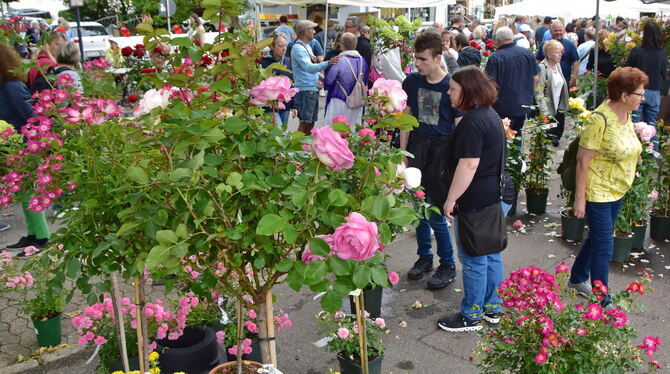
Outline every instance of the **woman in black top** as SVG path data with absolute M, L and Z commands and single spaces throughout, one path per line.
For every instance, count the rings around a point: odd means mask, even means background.
M 475 66 L 469 66 L 457 70 L 452 77 L 448 92 L 454 107 L 465 114 L 454 130 L 452 153 L 447 165 L 453 176 L 444 210 L 445 216 L 454 222 L 454 230 L 459 257 L 462 267 L 464 293 L 460 313 L 438 320 L 438 326 L 447 331 L 453 332 L 478 330 L 482 328 L 481 318 L 493 324 L 499 322 L 501 311 L 501 301 L 497 293 L 498 284 L 503 280 L 503 267 L 501 253 L 478 256 L 472 256 L 463 248 L 459 235 L 459 215 L 452 216 L 455 211 L 462 212 L 480 211 L 495 204 L 500 204 L 500 186 L 505 139 L 503 127 L 501 119 L 491 107 L 497 97 L 497 86 L 482 70 Z M 501 214 L 505 214 L 510 206 L 506 205 Z
M 642 45 L 632 49 L 625 66 L 635 67 L 643 71 L 649 77 L 649 83 L 644 92 L 644 99 L 641 103 L 639 109 L 633 112 L 633 121 L 642 121 L 655 126 L 656 120 L 660 107 L 660 91 L 667 74 L 668 62 L 668 58 L 667 53 L 663 46 L 663 42 L 660 30 L 655 23 L 649 21 L 644 24 L 643 33 Z
M 604 78 L 608 78 L 611 73 L 613 72 L 616 67 L 612 57 L 606 49 L 604 41 L 608 36 L 610 32 L 606 30 L 600 30 L 598 33 L 598 62 L 597 69 Z M 594 69 L 595 49 L 591 49 L 589 53 L 589 58 L 586 69 L 589 71 L 593 71 Z

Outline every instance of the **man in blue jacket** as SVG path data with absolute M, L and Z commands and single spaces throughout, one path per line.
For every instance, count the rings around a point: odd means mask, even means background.
M 295 27 L 295 30 L 298 37 L 291 51 L 291 61 L 293 69 L 294 85 L 300 90 L 293 99 L 294 103 L 293 107 L 297 110 L 299 121 L 299 125 L 298 130 L 309 135 L 318 117 L 319 103 L 319 95 L 318 88 L 320 76 L 320 72 L 324 70 L 329 66 L 339 62 L 339 57 L 335 57 L 326 62 L 317 62 L 317 59 L 310 44 L 314 37 L 317 24 L 308 20 L 299 20 Z

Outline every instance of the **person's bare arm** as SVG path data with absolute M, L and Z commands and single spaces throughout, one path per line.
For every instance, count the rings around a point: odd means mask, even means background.
M 575 87 L 576 86 L 577 78 L 580 66 L 580 61 L 578 60 L 572 63 L 572 73 L 571 78 L 569 84 L 569 88 Z

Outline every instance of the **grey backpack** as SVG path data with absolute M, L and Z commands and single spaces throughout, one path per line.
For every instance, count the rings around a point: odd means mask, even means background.
M 353 88 L 351 93 L 348 95 L 345 89 L 339 81 L 337 83 L 342 91 L 346 98 L 346 103 L 348 108 L 353 109 L 357 109 L 365 106 L 365 102 L 364 98 L 366 95 L 366 86 L 363 80 L 363 60 L 361 57 L 359 60 L 359 71 L 358 75 L 354 70 L 348 58 L 343 58 L 349 67 L 356 80 Z

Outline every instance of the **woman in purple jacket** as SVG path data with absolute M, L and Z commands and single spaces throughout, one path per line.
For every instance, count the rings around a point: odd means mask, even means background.
M 336 64 L 330 67 L 326 72 L 324 82 L 324 89 L 328 91 L 326 100 L 325 125 L 331 125 L 333 118 L 342 115 L 347 117 L 348 121 L 352 126 L 357 123 L 360 124 L 363 111 L 363 106 L 356 108 L 350 107 L 347 103 L 347 97 L 351 95 L 356 85 L 357 77 L 362 76 L 362 81 L 364 88 L 367 84 L 368 76 L 368 65 L 362 56 L 356 51 L 357 41 L 356 36 L 352 33 L 345 32 L 340 37 L 340 44 L 342 51 L 339 56 L 341 57 L 340 61 Z

